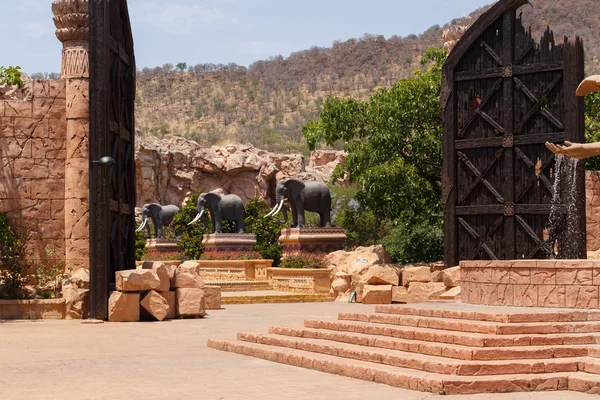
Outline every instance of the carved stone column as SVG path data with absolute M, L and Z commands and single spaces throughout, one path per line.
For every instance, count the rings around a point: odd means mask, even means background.
M 66 266 L 74 269 L 89 268 L 89 154 L 88 145 L 89 123 L 89 69 L 88 46 L 88 0 L 55 0 L 52 4 L 57 37 L 63 44 L 61 77 L 66 80 L 67 117 L 67 151 L 65 167 L 65 226 Z

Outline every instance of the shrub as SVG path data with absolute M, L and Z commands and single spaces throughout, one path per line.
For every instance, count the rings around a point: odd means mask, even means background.
M 13 86 L 17 85 L 20 89 L 23 85 L 23 82 L 21 76 L 20 67 L 18 66 L 14 67 L 10 66 L 6 68 L 1 66 L 0 67 L 0 84 L 7 84 Z
M 279 265 L 283 252 L 283 248 L 279 242 L 279 238 L 283 225 L 278 218 L 264 218 L 263 216 L 267 214 L 269 210 L 268 204 L 260 198 L 256 197 L 248 202 L 245 207 L 245 231 L 249 233 L 255 233 L 257 242 L 254 250 L 262 255 L 262 258 L 274 260 L 273 266 L 276 267 Z
M 325 256 L 321 254 L 303 253 L 294 255 L 288 256 L 281 262 L 281 268 L 298 269 L 319 269 L 326 268 Z
M 25 297 L 24 287 L 26 283 L 26 278 L 27 272 L 30 268 L 30 264 L 26 260 L 26 245 L 28 238 L 28 234 L 23 230 L 10 225 L 5 214 L 0 214 L 0 280 L 2 284 L 0 287 L 0 298 L 9 299 L 20 299 Z
M 195 260 L 199 259 L 203 252 L 202 242 L 204 234 L 210 233 L 210 226 L 204 226 L 201 221 L 188 227 L 188 223 L 192 221 L 197 214 L 197 201 L 201 192 L 192 196 L 175 216 L 172 225 L 177 235 L 180 235 L 179 247 L 182 251 L 184 256 L 191 260 Z
M 147 239 L 145 235 L 142 231 L 135 233 L 135 250 L 136 260 L 139 261 L 143 260 L 144 256 L 146 255 L 147 251 L 146 245 Z
M 186 260 L 186 256 L 181 251 L 176 251 L 174 252 L 158 252 L 150 254 L 146 253 L 142 258 L 141 261 L 154 261 L 158 262 L 163 261 L 182 261 Z
M 62 287 L 62 280 L 66 277 L 65 272 L 65 265 L 63 261 L 59 261 L 57 257 L 55 248 L 45 248 L 46 255 L 44 259 L 36 268 L 36 274 L 37 284 L 39 289 L 38 294 L 43 298 L 47 299 L 59 297 Z
M 200 258 L 200 260 L 256 260 L 263 259 L 262 255 L 258 252 L 254 251 L 222 251 L 216 252 L 203 253 Z
M 443 259 L 444 255 L 444 238 L 443 234 L 442 223 L 436 221 L 434 222 L 421 222 L 411 226 L 401 225 L 395 227 L 390 235 L 383 239 L 383 243 L 394 263 L 407 264 L 417 262 L 435 262 Z

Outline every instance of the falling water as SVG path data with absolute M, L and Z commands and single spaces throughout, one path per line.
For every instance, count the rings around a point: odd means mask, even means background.
M 553 238 L 551 245 L 553 252 L 551 258 L 556 258 L 558 251 L 564 255 L 574 254 L 581 239 L 581 234 L 579 226 L 579 215 L 582 211 L 577 209 L 578 197 L 582 195 L 578 192 L 576 184 L 580 160 L 568 157 L 557 156 L 554 171 L 553 196 L 552 201 L 551 210 L 547 224 L 548 237 Z M 558 238 L 561 238 L 560 248 L 558 248 Z

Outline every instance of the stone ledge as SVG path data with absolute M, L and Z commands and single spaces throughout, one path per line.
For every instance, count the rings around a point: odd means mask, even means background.
M 473 304 L 507 306 L 594 309 L 600 309 L 600 261 L 582 260 L 517 260 L 515 261 L 474 261 L 461 263 L 461 284 L 462 290 L 461 297 L 463 302 Z
M 328 294 L 330 290 L 330 269 L 297 269 L 275 268 L 267 268 L 267 273 L 268 279 L 274 290 L 286 291 L 303 294 Z
M 0 300 L 0 319 L 20 320 L 55 319 L 65 319 L 65 299 L 51 299 L 49 300 Z

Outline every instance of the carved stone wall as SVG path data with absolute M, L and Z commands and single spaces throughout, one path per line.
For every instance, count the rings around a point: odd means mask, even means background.
M 0 213 L 7 213 L 11 221 L 26 229 L 30 235 L 30 248 L 32 261 L 38 262 L 46 256 L 46 252 L 52 250 L 56 252 L 56 257 L 63 261 L 65 257 L 65 222 L 64 201 L 66 145 L 66 85 L 64 80 L 39 80 L 33 82 L 33 100 L 25 101 L 0 100 Z
M 586 175 L 586 214 L 587 236 L 587 250 L 590 252 L 595 252 L 600 250 L 600 171 L 588 171 Z

